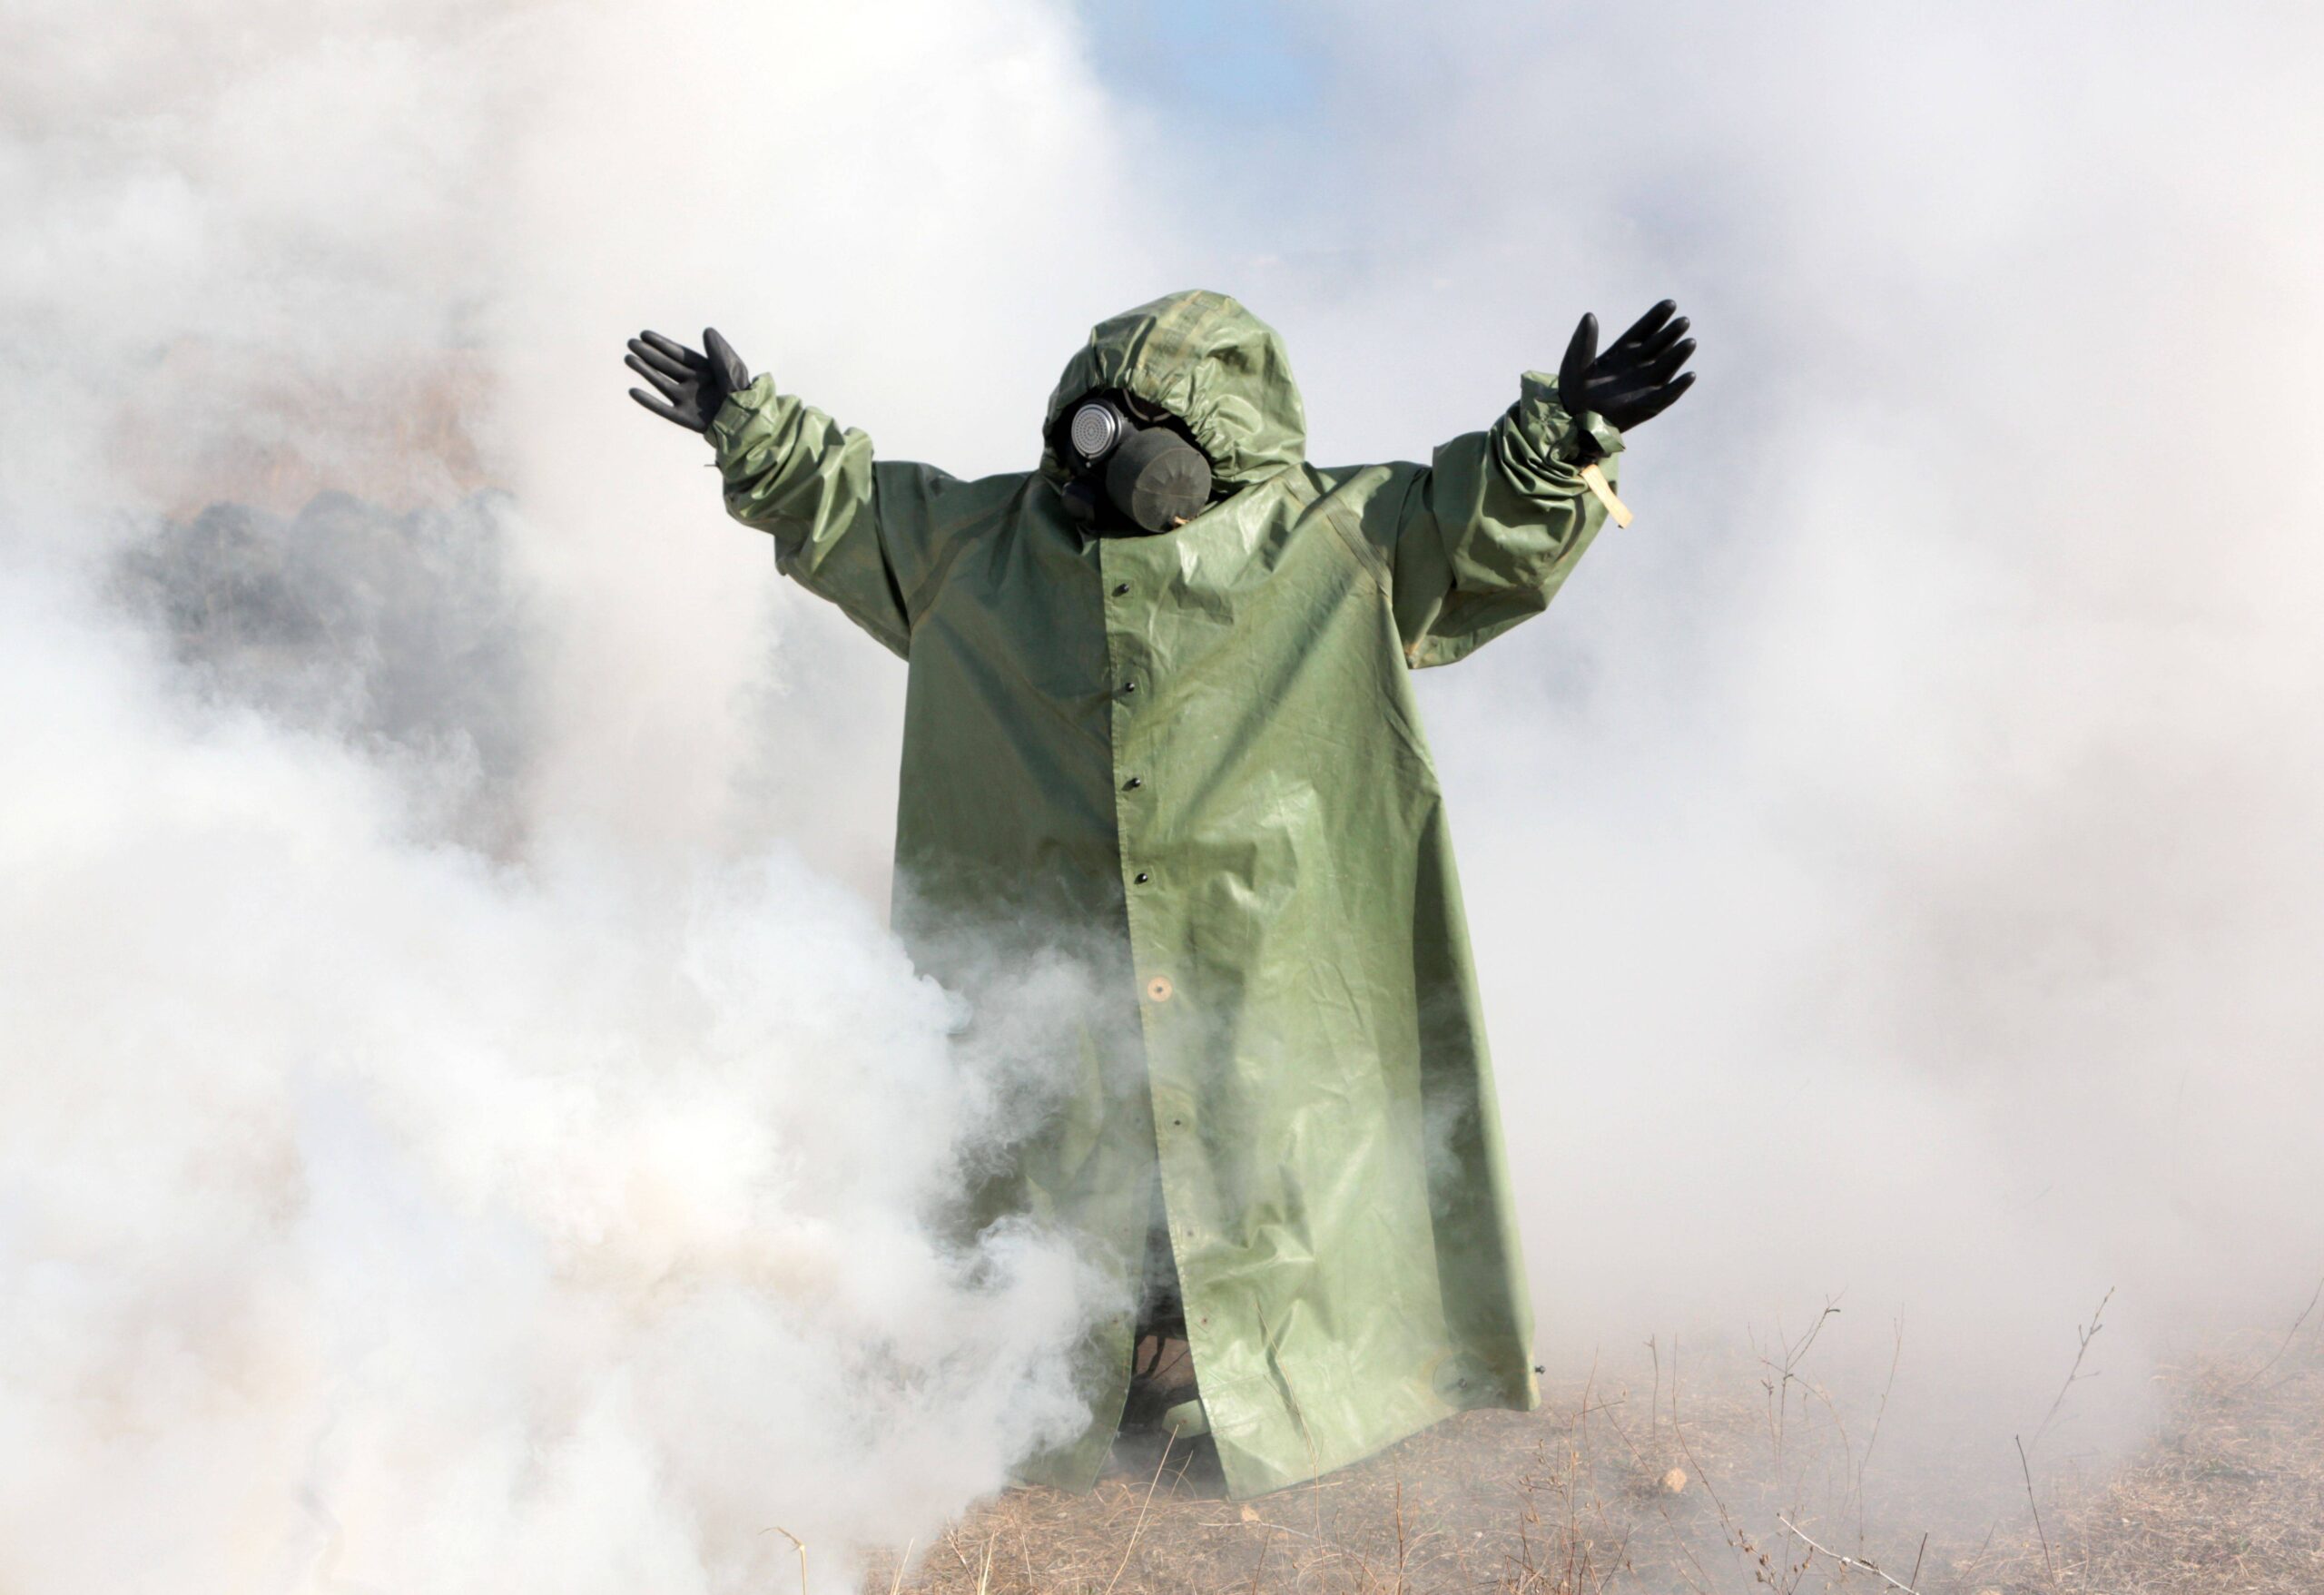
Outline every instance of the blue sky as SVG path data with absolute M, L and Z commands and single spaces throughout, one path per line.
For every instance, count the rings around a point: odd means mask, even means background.
M 1081 6 L 1097 68 L 1109 89 L 1127 99 L 1144 102 L 1168 101 L 1191 109 L 1279 123 L 1313 110 L 1323 64 L 1281 5 L 1274 4 L 1228 4 L 1224 0 L 1123 0 Z

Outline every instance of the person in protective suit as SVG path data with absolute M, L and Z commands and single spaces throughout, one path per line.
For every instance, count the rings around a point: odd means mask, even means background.
M 1227 296 L 1176 293 L 1100 323 L 1067 365 L 1048 406 L 1039 468 L 964 482 L 925 465 L 875 460 L 870 441 L 750 371 L 714 330 L 700 352 L 651 331 L 628 345 L 640 404 L 709 438 L 733 517 L 772 536 L 778 568 L 840 608 L 910 666 L 896 846 L 895 926 L 930 972 L 972 985 L 976 959 L 1030 939 L 1075 951 L 1099 997 L 1064 1081 L 980 1196 L 981 1210 L 1068 1226 L 1118 1276 L 1124 1310 L 1093 1329 L 1083 1377 L 1088 1428 L 1022 1470 L 1028 1480 L 1086 1489 L 1131 1407 L 1212 1439 L 1229 1493 L 1240 1498 L 1305 1482 L 1464 1409 L 1535 1407 L 1531 1317 L 1446 812 L 1408 673 L 1456 661 L 1547 606 L 1606 517 L 1621 438 L 1689 386 L 1687 322 L 1660 303 L 1601 355 L 1585 316 L 1555 379 L 1532 371 L 1506 413 L 1416 462 L 1320 469 L 1305 461 L 1302 402 L 1276 334 Z M 1155 1367 L 1157 1341 L 1179 1342 L 1177 1372 Z

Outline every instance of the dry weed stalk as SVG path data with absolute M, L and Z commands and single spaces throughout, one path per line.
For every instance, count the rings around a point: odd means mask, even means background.
M 2324 1356 L 2322 1345 L 2293 1355 L 2290 1367 L 2262 1384 L 2252 1374 L 2276 1359 L 2222 1349 L 2168 1366 L 2158 1374 L 2173 1396 L 2155 1437 L 2105 1480 L 2053 1503 L 2046 1521 L 2059 1527 L 2056 1547 L 2062 1582 L 2094 1590 L 2138 1590 L 2149 1595 L 2205 1595 L 2228 1587 L 2248 1595 L 2312 1595 L 2324 1586 Z
M 1598 1538 L 1591 1532 L 1580 1501 L 1581 1482 L 1588 1474 L 1585 1449 L 1567 1448 L 1562 1467 L 1549 1463 L 1546 1439 L 1536 1443 L 1534 1466 L 1521 1474 L 1516 1483 L 1521 1501 L 1514 1568 L 1499 1584 L 1505 1595 L 1602 1595 L 1613 1575 L 1630 1569 L 1626 1533 L 1615 1541 L 1611 1557 L 1600 1561 Z M 1557 1499 L 1561 1507 L 1555 1554 L 1545 1561 L 1537 1554 L 1536 1531 L 1543 1525 L 1537 1495 L 1546 1486 Z M 1593 1499 L 1588 1513 L 1598 1530 L 1611 1535 L 1604 1517 L 1604 1501 Z M 1585 1398 L 1581 1421 L 1585 1429 L 1589 1409 Z
M 2230 1389 L 2230 1393 L 2240 1391 L 2270 1371 L 2279 1363 L 2296 1339 L 2302 1326 L 2324 1297 L 2324 1278 L 2320 1278 L 2316 1290 L 2295 1319 L 2273 1354 Z
M 1849 1556 L 1832 1551 L 1812 1539 L 1783 1515 L 1778 1513 L 1777 1521 L 1779 1524 L 1807 1545 L 1811 1552 L 1826 1556 L 1846 1570 L 1869 1571 L 1894 1588 L 1905 1591 L 1906 1595 L 1919 1595 L 1910 1583 L 1899 1581 L 1869 1560 Z M 1919 1564 L 1916 1558 L 1915 1575 L 1916 1579 Z M 1925 1548 L 1925 1534 L 1922 1541 L 1924 1552 Z
M 2077 1324 L 2078 1350 L 2065 1381 L 2036 1431 L 2034 1443 L 2036 1447 L 2056 1417 L 2073 1384 L 2083 1379 L 2097 1377 L 2095 1373 L 2085 1375 L 2080 1371 L 2092 1345 L 2102 1329 L 2102 1314 L 2116 1287 L 2110 1286 L 2101 1300 L 2087 1328 Z
M 1105 1595 L 1110 1595 L 1127 1566 L 1145 1521 L 1153 1496 L 1169 1456 L 1170 1445 L 1166 1442 L 1157 1460 L 1154 1475 L 1115 1570 L 1105 1588 Z M 985 1561 L 988 1573 L 990 1561 L 990 1545 L 989 1541 Z M 984 1580 L 980 1579 L 979 1595 L 984 1595 Z
M 2030 1472 L 2030 1466 L 2022 1439 L 2016 1439 L 2027 1497 L 2051 1583 L 2053 1587 L 2057 1581 L 2057 1572 L 2041 1519 Z
M 1865 1506 L 1864 1478 L 1877 1442 L 1900 1363 L 1904 1331 L 1902 1318 L 1895 1320 L 1891 1364 L 1885 1381 L 1865 1452 L 1856 1462 L 1851 1487 L 1856 1513 L 1858 1544 L 1862 1544 L 1865 1535 Z
M 1688 1566 L 1677 1569 L 1694 1595 L 1708 1595 L 1708 1573 L 1670 1513 L 1668 1499 L 1661 1495 L 1652 1497 L 1657 1511 Z M 1674 1437 L 1699 1482 L 1718 1508 L 1723 1521 L 1728 1521 L 1725 1508 L 1703 1467 L 1686 1441 L 1679 1418 L 1679 1350 L 1674 1338 L 1671 1371 L 1671 1410 Z M 1651 1463 L 1618 1418 L 1610 1416 L 1608 1421 L 1642 1471 L 1650 1473 L 1661 1460 L 1662 1452 Z M 1659 1432 L 1659 1405 L 1660 1373 L 1659 1350 L 1649 1339 L 1649 1347 L 1655 1357 L 1657 1410 L 1650 1422 L 1649 1444 L 1654 1444 Z M 1584 1422 L 1590 1412 L 1585 1387 Z M 1590 1377 L 1595 1380 L 1595 1364 Z
M 806 1548 L 804 1542 L 788 1530 L 777 1525 L 765 1531 L 781 1533 L 792 1541 L 796 1549 L 800 1566 L 800 1582 L 801 1595 L 806 1595 L 808 1580 Z
M 1779 1363 L 1762 1354 L 1761 1363 L 1772 1376 L 1761 1381 L 1768 1397 L 1770 1438 L 1779 1465 L 1784 1452 L 1784 1433 L 1787 1413 L 1789 1386 L 1797 1379 L 1797 1371 L 1830 1318 L 1841 1313 L 1837 1298 L 1829 1298 L 1809 1330 L 1797 1343 L 1784 1343 L 1779 1325 L 1777 1337 L 1783 1353 Z

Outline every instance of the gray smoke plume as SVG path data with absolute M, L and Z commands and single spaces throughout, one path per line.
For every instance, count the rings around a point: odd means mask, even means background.
M 0 1583 L 34 1589 L 734 1590 L 782 1575 L 796 1532 L 833 1589 L 853 1547 L 922 1535 L 1070 1417 L 1062 1356 L 1091 1307 L 1070 1254 L 1029 1233 L 963 1255 L 930 1221 L 1020 1107 L 1041 1028 L 988 1049 L 881 929 L 900 692 L 895 665 L 772 575 L 764 544 L 722 523 L 699 446 L 630 408 L 614 346 L 640 325 L 724 327 L 751 360 L 904 457 L 970 475 L 1027 466 L 1049 384 L 1093 320 L 1192 282 L 1232 290 L 1286 333 L 1324 462 L 1403 456 L 1488 422 L 1589 308 L 1613 321 L 1668 291 L 1698 320 L 1703 382 L 1625 461 L 1637 527 L 1602 539 L 1548 617 L 1423 684 L 1468 881 L 1548 1359 L 1571 1369 L 1660 1335 L 1775 1338 L 1842 1297 L 1817 1355 L 1885 1367 L 1897 1318 L 1908 1346 L 1882 1464 L 1903 1469 L 2033 1426 L 2108 1286 L 2104 1378 L 2075 1388 L 2072 1445 L 2135 1423 L 2146 1360 L 2205 1326 L 2285 1317 L 2319 1270 L 2319 736 L 2318 397 L 2317 19 L 2304 7 L 1967 5 L 1923 10 L 1328 5 L 1266 24 L 1297 70 L 1091 74 L 1087 23 L 1032 0 L 794 15 L 731 4 L 235 5 L 20 10 L 5 24 L 0 260 Z
M 1059 20 L 1037 7 L 924 7 L 899 52 L 891 18 L 803 24 L 721 3 L 630 15 L 583 5 L 361 6 L 324 15 L 257 1 L 221 12 L 10 22 L 0 462 L 0 1586 L 50 1590 L 738 1590 L 795 1576 L 797 1535 L 816 1588 L 848 1588 L 860 1553 L 926 1537 L 1029 1452 L 1078 1427 L 1071 1354 L 1100 1297 L 1069 1244 L 1019 1226 L 965 1239 L 947 1219 L 1029 1112 L 1078 997 L 1068 970 L 1029 969 L 999 1025 L 910 967 L 869 903 L 885 844 L 852 843 L 873 781 L 834 753 L 877 739 L 847 708 L 894 692 L 872 663 L 833 665 L 755 538 L 722 526 L 701 447 L 631 408 L 617 347 L 643 321 L 726 315 L 756 358 L 802 367 L 903 345 L 858 338 L 910 273 L 870 271 L 809 317 L 768 312 L 787 219 L 831 202 L 801 144 L 844 128 L 873 92 L 944 124 L 967 164 L 924 198 L 981 217 L 1021 166 L 1088 155 L 1062 123 L 1020 128 L 1016 111 L 1093 98 Z M 643 58 L 680 51 L 718 113 L 607 132 Z M 998 229 L 952 259 L 967 293 L 1027 248 Z M 637 196 L 650 186 L 696 221 L 643 256 Z M 903 182 L 917 138 L 865 158 Z
M 323 492 L 290 517 L 231 503 L 212 506 L 188 520 L 164 522 L 122 551 L 113 585 L 120 600 L 162 637 L 197 693 L 255 707 L 278 723 L 353 741 L 374 758 L 401 763 L 416 783 L 435 791 L 437 811 L 419 817 L 422 830 L 506 853 L 519 841 L 507 829 L 520 809 L 528 714 L 528 639 L 503 565 L 503 505 L 479 495 L 439 509 L 390 514 L 344 494 Z
M 2107 1288 L 2109 1328 L 2048 1445 L 2053 1452 L 2137 1432 L 2153 1362 L 2220 1328 L 2287 1324 L 2324 1272 L 2322 1005 L 2304 972 L 2324 949 L 2324 892 L 2312 816 L 2324 810 L 2319 477 L 2312 468 L 2324 200 L 2310 172 L 2324 122 L 2304 71 L 2324 42 L 2312 7 L 2029 5 L 1441 7 L 1425 27 L 1359 0 L 1297 14 L 1311 97 L 1281 137 L 1286 167 L 1329 149 L 1317 186 L 1250 236 L 1243 295 L 1285 327 L 1324 459 L 1414 453 L 1506 404 L 1518 366 L 1551 366 L 1581 310 L 1614 323 L 1670 293 L 1699 328 L 1701 382 L 1624 458 L 1634 527 L 1601 538 L 1547 617 L 1422 685 L 1461 849 L 1519 1177 L 1544 1351 L 1560 1365 L 1643 1367 L 1646 1336 L 1771 1344 L 1840 1298 L 1817 1369 L 1876 1392 L 1904 1322 L 1904 1366 L 1881 1444 L 1891 1470 L 1962 1440 L 2002 1491 L 2018 1488 L 2009 1434 L 2038 1423 Z

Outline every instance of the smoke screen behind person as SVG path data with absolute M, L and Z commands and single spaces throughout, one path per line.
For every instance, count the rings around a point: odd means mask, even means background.
M 1098 316 L 1196 281 L 1236 293 L 1286 333 L 1323 462 L 1409 455 L 1489 420 L 1589 308 L 1610 319 L 1674 293 L 1701 329 L 1703 382 L 1625 461 L 1637 527 L 1602 538 L 1550 616 L 1423 684 L 1468 879 L 1547 1352 L 1562 1367 L 1643 1339 L 1794 1330 L 1839 1294 L 1829 1355 L 1885 1366 L 1894 1317 L 1909 1336 L 1891 1467 L 1940 1431 L 1991 1438 L 2038 1418 L 2093 1302 L 2113 1285 L 2106 1381 L 2074 1395 L 2084 1441 L 2134 1424 L 2144 1359 L 2198 1329 L 2284 1317 L 2324 1264 L 2318 1034 L 2318 487 L 2316 111 L 2292 73 L 2323 44 L 2306 13 L 1965 6 L 1905 19 L 1811 5 L 1770 26 L 1709 8 L 1442 9 L 1424 29 L 1353 3 L 1270 24 L 1300 72 L 1236 79 L 1238 115 L 1174 116 L 1057 6 L 994 3 L 813 21 L 725 5 L 277 7 L 10 24 L 2 595 L 0 1306 L 15 1324 L 0 1384 L 0 1572 L 30 1587 L 222 1589 L 334 1577 L 412 1587 L 725 1589 L 788 1555 L 767 1520 L 831 1549 L 926 1532 L 1059 1419 L 1059 1352 L 1090 1309 L 1068 1255 L 1030 1235 L 963 1260 L 927 1233 L 926 1210 L 993 1130 L 950 1044 L 958 1015 L 880 933 L 901 673 L 729 527 L 687 442 L 631 414 L 613 345 L 641 323 L 718 321 L 752 360 L 902 456 L 968 474 L 1024 466 L 1056 366 Z M 280 642 L 200 658 L 167 608 L 219 570 L 168 558 L 211 505 L 292 529 L 318 487 L 436 527 L 504 492 L 465 565 L 447 541 L 364 562 L 276 537 Z

